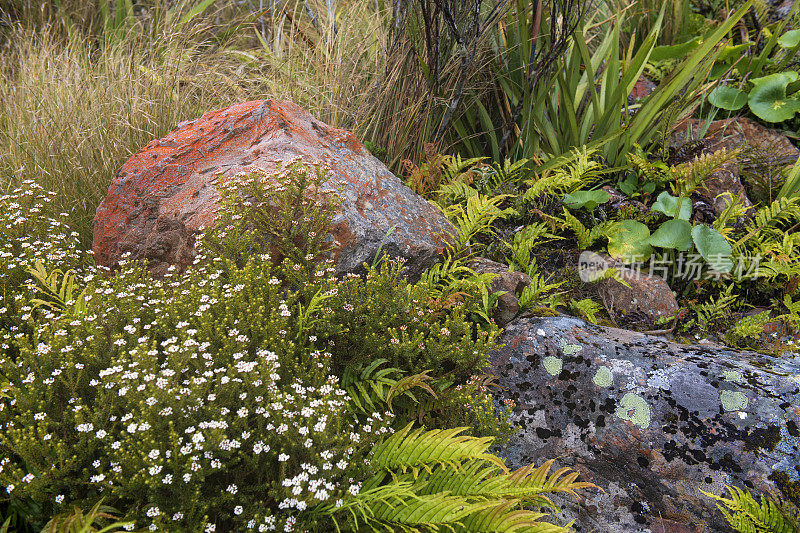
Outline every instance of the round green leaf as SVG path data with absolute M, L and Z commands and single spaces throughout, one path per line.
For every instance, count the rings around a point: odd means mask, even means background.
M 609 240 L 608 251 L 612 257 L 621 259 L 626 262 L 646 261 L 652 254 L 652 248 L 648 242 L 650 235 L 649 228 L 644 224 L 637 221 L 629 220 L 625 220 L 614 224 L 605 232 Z
M 590 211 L 594 210 L 599 205 L 609 201 L 611 197 L 609 193 L 602 189 L 587 191 L 577 191 L 571 194 L 565 194 L 563 201 L 566 206 L 571 209 L 578 209 L 583 207 Z
M 739 110 L 747 104 L 748 98 L 747 94 L 733 87 L 727 86 L 717 86 L 708 96 L 708 101 L 715 106 L 723 109 L 732 111 Z
M 716 230 L 706 225 L 697 225 L 692 230 L 692 238 L 697 249 L 700 254 L 713 270 L 723 273 L 729 272 L 733 267 L 733 263 L 731 259 L 732 249 L 727 239 Z
M 788 71 L 757 78 L 751 80 L 754 86 L 750 92 L 749 99 L 750 109 L 761 119 L 770 122 L 780 122 L 792 118 L 796 112 L 800 112 L 800 99 L 787 96 L 787 86 L 798 79 L 798 74 L 793 71 Z
M 792 30 L 788 31 L 779 37 L 778 44 L 783 48 L 794 48 L 800 44 L 800 30 Z
M 681 251 L 688 251 L 692 246 L 692 227 L 690 223 L 685 220 L 676 219 L 665 221 L 652 235 L 648 241 L 650 245 L 670 249 L 675 249 Z
M 652 210 L 666 214 L 668 216 L 688 221 L 691 217 L 692 211 L 692 203 L 690 199 L 685 197 L 673 197 L 668 192 L 663 191 L 651 207 Z M 680 202 L 680 208 L 677 207 Z

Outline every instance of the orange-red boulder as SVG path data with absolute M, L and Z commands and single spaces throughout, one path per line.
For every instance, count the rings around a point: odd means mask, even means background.
M 107 197 L 98 207 L 94 221 L 93 249 L 98 264 L 113 268 L 125 252 L 135 259 L 146 259 L 155 276 L 163 274 L 171 264 L 184 269 L 194 258 L 194 236 L 200 228 L 213 224 L 219 195 L 214 183 L 218 174 L 225 178 L 254 167 L 272 171 L 278 164 L 299 158 L 307 164 L 323 165 L 333 172 L 323 187 L 340 191 L 340 203 L 331 232 L 338 245 L 333 252 L 339 272 L 356 271 L 373 258 L 381 245 L 391 256 L 407 258 L 407 274 L 414 276 L 436 260 L 455 230 L 439 210 L 405 186 L 349 132 L 331 127 L 317 120 L 305 110 L 289 101 L 267 101 L 246 102 L 208 113 L 198 119 L 182 123 L 163 139 L 153 141 L 124 164 L 112 181 Z

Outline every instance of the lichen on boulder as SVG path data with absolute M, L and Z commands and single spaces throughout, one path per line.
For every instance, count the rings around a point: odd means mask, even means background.
M 565 317 L 521 318 L 509 324 L 500 340 L 504 345 L 489 355 L 499 387 L 499 401 L 512 400 L 516 404 L 511 421 L 521 428 L 501 450 L 512 467 L 557 457 L 560 465 L 579 469 L 584 479 L 603 488 L 577 505 L 567 499 L 558 501 L 565 509 L 564 522 L 576 518 L 576 530 L 628 533 L 651 531 L 726 532 L 730 530 L 712 500 L 704 496 L 699 489 L 720 494 L 727 483 L 756 491 L 778 490 L 799 480 L 795 465 L 800 464 L 800 360 L 789 356 L 779 358 L 719 348 L 681 345 L 654 336 L 592 325 L 577 319 Z

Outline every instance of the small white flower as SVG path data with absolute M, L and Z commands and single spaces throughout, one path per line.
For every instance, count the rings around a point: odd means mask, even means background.
M 160 515 L 160 509 L 156 506 L 149 508 L 146 514 L 149 518 L 154 518 Z
M 234 495 L 238 492 L 238 488 L 237 485 L 233 484 L 231 484 L 226 488 L 226 492 L 230 493 L 230 494 Z
M 238 516 L 239 515 L 241 515 L 243 511 L 243 507 L 241 506 L 236 506 L 234 509 L 234 514 Z

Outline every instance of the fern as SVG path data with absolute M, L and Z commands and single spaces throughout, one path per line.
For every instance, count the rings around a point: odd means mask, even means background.
M 769 206 L 765 206 L 758 210 L 752 220 L 746 228 L 747 234 L 736 242 L 736 246 L 742 246 L 756 236 L 756 241 L 762 241 L 768 236 L 774 236 L 782 234 L 777 227 L 785 223 L 790 223 L 800 221 L 800 197 L 787 198 L 783 197 L 772 202 Z
M 738 295 L 732 293 L 735 284 L 729 284 L 725 291 L 720 294 L 716 297 L 711 297 L 707 303 L 696 305 L 692 305 L 693 309 L 697 315 L 700 327 L 707 330 L 726 315 L 726 313 L 735 302 L 739 299 Z
M 674 176 L 670 172 L 666 164 L 661 161 L 652 161 L 648 159 L 647 154 L 639 145 L 634 144 L 634 151 L 626 155 L 629 163 L 647 182 L 659 184 L 665 183 L 674 180 Z
M 580 250 L 586 249 L 593 245 L 598 240 L 605 235 L 606 229 L 613 223 L 609 221 L 602 222 L 588 229 L 573 215 L 566 208 L 562 208 L 563 210 L 564 219 L 559 219 L 560 224 L 564 229 L 571 230 L 576 236 L 578 246 Z
M 528 309 L 533 308 L 535 304 L 541 302 L 543 295 L 550 293 L 549 296 L 553 296 L 552 292 L 559 288 L 565 282 L 549 283 L 539 274 L 534 274 L 531 278 L 531 283 L 524 288 L 518 299 L 519 305 L 521 309 Z
M 569 303 L 569 308 L 574 312 L 583 317 L 593 324 L 597 324 L 598 322 L 596 315 L 604 308 L 599 304 L 590 299 L 586 299 L 578 300 L 571 300 Z
M 770 315 L 770 311 L 764 311 L 755 315 L 742 317 L 735 325 L 731 333 L 735 339 L 757 339 L 763 334 L 765 325 L 771 320 Z
M 740 533 L 795 533 L 800 530 L 800 518 L 795 510 L 787 503 L 774 496 L 761 495 L 758 501 L 747 491 L 731 486 L 725 486 L 731 498 L 719 496 L 702 491 L 706 495 L 718 501 L 717 506 L 733 528 Z
M 466 250 L 473 238 L 479 234 L 494 234 L 493 223 L 497 220 L 516 213 L 512 208 L 500 209 L 500 204 L 510 195 L 499 195 L 492 197 L 478 194 L 468 197 L 465 205 L 457 204 L 445 210 L 446 216 L 455 224 L 459 231 L 459 241 L 451 247 L 452 252 L 457 255 Z
M 351 402 L 357 412 L 368 414 L 376 411 L 379 405 L 388 403 L 390 391 L 397 385 L 401 370 L 392 367 L 378 368 L 389 361 L 380 357 L 362 369 L 351 366 L 346 368 L 342 377 L 342 386 L 347 392 Z
M 570 158 L 566 158 L 561 166 L 552 169 L 550 173 L 528 182 L 529 187 L 522 197 L 525 202 L 534 202 L 548 196 L 554 196 L 586 187 L 596 181 L 602 175 L 601 164 L 591 158 L 596 151 L 583 148 L 573 150 Z
M 704 153 L 698 156 L 692 161 L 671 167 L 670 172 L 677 178 L 673 187 L 673 194 L 680 196 L 688 196 L 698 188 L 715 172 L 722 169 L 725 164 L 735 161 L 740 152 L 739 150 L 730 150 L 723 149 L 710 153 Z
M 549 229 L 548 225 L 544 223 L 535 223 L 526 227 L 514 235 L 512 242 L 505 243 L 510 253 L 508 260 L 510 270 L 524 272 L 530 276 L 533 276 L 536 270 L 536 266 L 535 259 L 532 258 L 532 250 L 541 244 L 562 238 L 552 233 Z
M 370 466 L 381 470 L 366 482 L 360 494 L 346 500 L 338 510 L 331 503 L 322 508 L 323 512 L 338 513 L 347 512 L 356 525 L 356 530 L 417 531 L 442 530 L 464 532 L 517 532 L 562 533 L 568 529 L 539 521 L 546 515 L 542 512 L 527 510 L 522 506 L 555 507 L 547 494 L 562 493 L 577 497 L 576 491 L 595 486 L 577 480 L 578 474 L 565 468 L 551 472 L 553 461 L 549 461 L 537 468 L 531 465 L 510 472 L 502 460 L 488 451 L 493 442 L 493 438 L 481 438 L 461 435 L 467 428 L 425 431 L 421 429 L 412 430 L 410 424 L 375 447 Z

